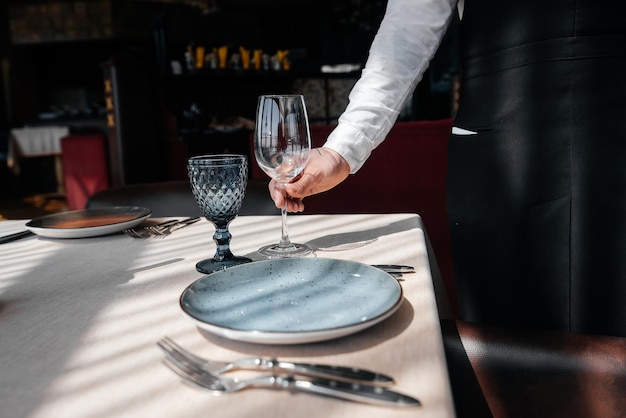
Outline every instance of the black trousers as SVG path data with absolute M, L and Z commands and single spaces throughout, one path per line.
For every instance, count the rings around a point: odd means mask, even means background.
M 579 332 L 626 336 L 626 19 L 626 2 L 620 0 L 527 0 L 521 1 L 467 0 L 461 25 L 462 61 L 461 99 L 455 126 L 470 131 L 468 135 L 452 135 L 449 146 L 448 205 L 457 290 L 462 319 L 473 322 L 527 326 Z

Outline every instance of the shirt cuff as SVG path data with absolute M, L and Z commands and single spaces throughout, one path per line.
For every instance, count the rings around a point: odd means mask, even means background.
M 323 146 L 333 150 L 341 155 L 347 162 L 351 169 L 350 173 L 353 174 L 357 172 L 365 162 L 370 155 L 373 147 L 372 141 L 366 137 L 360 130 L 348 124 L 342 124 L 340 123 L 331 133 Z

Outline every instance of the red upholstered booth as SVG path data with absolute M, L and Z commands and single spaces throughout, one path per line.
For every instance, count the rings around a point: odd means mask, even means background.
M 109 187 L 106 147 L 106 138 L 100 134 L 90 134 L 88 135 L 72 135 L 61 138 L 61 144 L 64 184 L 68 210 L 84 209 L 88 198 L 94 194 Z
M 453 122 L 452 119 L 426 121 L 396 122 L 384 142 L 375 150 L 362 168 L 356 173 L 332 190 L 305 199 L 305 214 L 332 213 L 416 213 L 421 216 L 426 227 L 452 307 L 456 309 L 456 299 L 454 287 L 445 194 L 445 181 L 447 169 L 447 153 L 449 137 Z M 335 125 L 311 125 L 312 142 L 314 147 L 322 146 L 329 134 Z M 268 178 L 254 162 L 252 164 L 252 178 Z

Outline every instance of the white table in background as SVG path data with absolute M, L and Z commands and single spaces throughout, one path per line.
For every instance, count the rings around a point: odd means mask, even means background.
M 49 156 L 55 157 L 55 174 L 59 193 L 63 194 L 63 181 L 61 157 L 61 138 L 70 134 L 69 127 L 53 126 L 43 126 L 41 127 L 28 127 L 11 130 L 8 143 L 7 162 L 8 167 L 14 174 L 19 175 L 21 171 L 19 161 L 22 158 Z

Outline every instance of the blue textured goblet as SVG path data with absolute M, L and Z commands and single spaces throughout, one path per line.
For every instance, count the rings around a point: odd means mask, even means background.
M 243 155 L 227 154 L 217 154 L 192 157 L 188 159 L 187 168 L 193 194 L 199 207 L 206 218 L 215 225 L 215 232 L 213 238 L 217 246 L 215 255 L 211 258 L 200 261 L 196 264 L 196 268 L 199 272 L 207 274 L 233 266 L 249 262 L 249 258 L 234 256 L 230 249 L 231 235 L 228 228 L 231 221 L 237 216 L 242 204 L 247 185 L 248 169 L 247 157 Z

